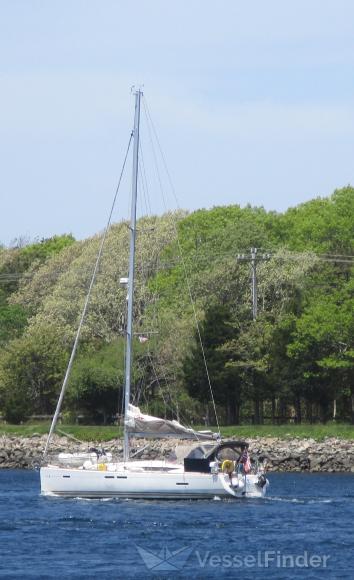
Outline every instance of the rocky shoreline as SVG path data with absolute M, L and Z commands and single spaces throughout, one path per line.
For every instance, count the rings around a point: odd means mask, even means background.
M 274 472 L 354 472 L 354 441 L 345 440 L 336 438 L 327 438 L 322 441 L 316 441 L 312 439 L 294 439 L 264 438 L 260 437 L 248 440 L 250 447 L 251 456 L 267 462 L 267 471 Z M 7 469 L 33 469 L 40 465 L 46 438 L 47 437 L 35 434 L 29 437 L 21 437 L 4 435 L 0 436 L 0 468 Z M 151 459 L 167 457 L 175 451 L 179 459 L 186 455 L 191 444 L 175 440 L 139 441 L 132 441 L 132 454 L 140 450 L 137 456 L 144 459 Z M 90 448 L 97 448 L 101 447 L 119 457 L 122 453 L 122 440 L 112 440 L 101 444 L 94 442 L 80 444 L 65 437 L 54 436 L 51 445 L 51 454 L 55 455 L 62 452 L 86 451 Z

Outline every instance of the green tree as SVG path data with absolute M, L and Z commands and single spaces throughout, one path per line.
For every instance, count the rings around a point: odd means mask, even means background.
M 206 310 L 204 319 L 200 326 L 200 333 L 203 345 L 205 358 L 207 365 L 215 402 L 226 407 L 226 419 L 229 424 L 233 424 L 239 420 L 239 411 L 241 399 L 241 385 L 237 370 L 231 366 L 227 366 L 229 355 L 228 350 L 222 347 L 226 341 L 230 341 L 237 332 L 233 325 L 230 310 L 224 305 L 212 305 Z M 184 362 L 183 367 L 184 381 L 188 393 L 206 405 L 210 402 L 211 397 L 209 384 L 204 362 L 204 356 L 200 345 L 198 332 L 195 332 L 195 342 Z
M 65 234 L 60 236 L 56 236 L 26 245 L 19 244 L 11 249 L 1 250 L 0 271 L 4 279 L 3 288 L 8 296 L 18 289 L 19 281 L 24 274 L 30 270 L 36 269 L 49 258 L 59 253 L 65 248 L 73 244 L 75 240 L 71 234 Z
M 3 347 L 8 341 L 21 335 L 27 323 L 27 314 L 24 308 L 18 305 L 14 305 L 8 304 L 5 293 L 4 291 L 0 289 L 0 345 Z
M 280 215 L 276 226 L 279 240 L 290 249 L 298 251 L 311 250 L 321 253 L 353 254 L 353 227 L 354 205 L 354 188 L 349 186 L 336 191 L 330 196 L 326 198 L 317 198 L 293 208 L 288 209 L 284 214 Z
M 67 354 L 65 346 L 54 329 L 49 327 L 45 333 L 28 333 L 10 343 L 2 354 L 0 364 L 0 403 L 6 419 L 11 422 L 19 422 L 29 415 L 34 414 L 52 414 L 60 388 L 67 359 Z
M 342 394 L 350 393 L 352 403 L 351 408 L 351 418 L 354 423 L 354 280 L 352 279 L 334 291 L 313 295 L 302 315 L 296 322 L 296 328 L 291 342 L 288 347 L 288 354 L 303 365 L 303 375 L 308 393 L 317 399 L 322 408 L 322 413 L 325 420 L 328 416 L 327 408 L 331 400 Z
M 122 409 L 122 387 L 124 379 L 124 346 L 121 340 L 96 348 L 86 347 L 78 357 L 73 370 L 68 391 L 68 395 L 65 407 L 71 411 L 88 413 L 96 421 L 106 423 L 110 421 L 117 412 Z

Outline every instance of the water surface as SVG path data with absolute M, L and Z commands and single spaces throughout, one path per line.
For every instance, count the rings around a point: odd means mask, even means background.
M 0 578 L 66 579 L 171 578 L 270 578 L 274 579 L 295 578 L 354 578 L 354 474 L 269 474 L 271 486 L 266 500 L 186 501 L 98 500 L 47 498 L 39 496 L 39 473 L 34 471 L 0 470 Z

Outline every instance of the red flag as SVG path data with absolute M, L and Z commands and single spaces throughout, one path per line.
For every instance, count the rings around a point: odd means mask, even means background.
M 243 470 L 245 474 L 249 473 L 251 469 L 251 465 L 249 453 L 248 452 L 246 448 L 242 453 L 242 454 L 240 462 L 241 463 L 243 464 Z
M 251 465 L 250 458 L 247 452 L 247 459 L 245 463 L 244 464 L 244 471 L 246 474 L 250 472 L 251 470 Z

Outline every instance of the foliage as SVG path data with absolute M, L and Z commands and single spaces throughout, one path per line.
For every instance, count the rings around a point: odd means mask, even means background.
M 296 321 L 296 326 L 288 346 L 288 353 L 302 368 L 304 388 L 310 393 L 311 398 L 320 401 L 325 415 L 329 401 L 341 394 L 354 394 L 354 284 L 353 278 L 331 292 L 327 292 L 312 296 L 302 314 Z M 354 417 L 354 407 L 352 413 Z
M 82 347 L 73 368 L 68 391 L 67 401 L 65 408 L 73 413 L 85 411 L 95 420 L 106 422 L 114 420 L 117 413 L 122 415 L 123 409 L 123 403 L 122 399 L 124 379 L 125 357 L 125 342 L 122 336 L 109 343 L 102 343 L 98 341 L 94 344 L 88 343 Z M 151 371 L 150 364 L 150 356 L 147 345 L 140 344 L 138 340 L 134 340 L 134 351 L 135 363 L 131 379 L 136 388 L 134 393 L 135 403 L 139 405 L 138 394 L 140 382 L 144 380 L 149 381 Z
M 92 347 L 86 348 L 78 357 L 72 373 L 67 400 L 65 407 L 72 413 L 83 411 L 88 412 L 94 421 L 102 416 L 104 424 L 112 418 L 118 410 L 118 404 L 121 400 L 124 371 L 124 346 L 115 342 L 103 346 L 97 350 Z
M 54 236 L 51 238 L 43 239 L 39 242 L 23 245 L 20 243 L 11 249 L 2 249 L 0 252 L 0 273 L 3 279 L 3 288 L 8 296 L 18 288 L 18 278 L 22 275 L 29 274 L 40 267 L 47 259 L 59 253 L 67 247 L 73 244 L 75 240 L 71 234 L 65 234 L 60 236 Z
M 32 414 L 52 414 L 59 391 L 67 358 L 65 349 L 54 328 L 47 328 L 46 333 L 28 333 L 10 342 L 1 357 L 0 376 L 0 401 L 6 419 L 11 422 L 18 422 Z
M 0 345 L 4 345 L 11 339 L 15 338 L 21 335 L 26 325 L 27 319 L 27 314 L 23 307 L 16 305 L 12 305 L 7 303 L 5 292 L 0 289 Z
M 231 324 L 231 314 L 228 308 L 222 305 L 210 305 L 206 311 L 205 318 L 200 325 L 200 336 L 203 347 L 199 344 L 199 331 L 195 336 L 195 342 L 184 362 L 183 370 L 186 388 L 191 396 L 206 404 L 210 399 L 210 393 L 209 378 L 213 387 L 213 392 L 216 403 L 226 406 L 229 423 L 238 419 L 237 407 L 240 401 L 241 393 L 241 386 L 240 377 L 235 367 L 227 365 L 229 354 L 227 350 L 219 348 L 235 335 L 235 329 Z M 206 374 L 205 363 L 208 369 L 208 375 Z
M 353 240 L 354 189 L 348 186 L 325 198 L 318 198 L 281 213 L 269 212 L 262 208 L 231 206 L 140 219 L 138 223 L 136 292 L 134 310 L 135 332 L 143 335 L 152 330 L 148 343 L 138 346 L 134 364 L 132 392 L 135 402 L 150 411 L 196 423 L 206 421 L 211 408 L 209 386 L 203 371 L 203 359 L 195 326 L 195 318 L 199 322 L 217 406 L 223 422 L 250 421 L 257 422 L 295 420 L 327 420 L 333 416 L 334 400 L 339 418 L 354 421 L 353 365 L 354 357 L 353 322 Z M 1 411 L 21 416 L 52 408 L 81 313 L 101 238 L 97 236 L 77 243 L 70 236 L 60 236 L 22 247 L 0 248 L 0 278 L 3 282 L 0 304 L 1 340 L 0 366 Z M 119 286 L 119 278 L 127 276 L 128 256 L 128 227 L 122 222 L 113 226 L 109 234 L 81 338 L 81 349 L 76 363 L 66 404 L 68 409 L 107 418 L 116 411 L 122 383 L 123 356 L 122 339 L 125 329 L 126 289 Z M 259 247 L 259 255 L 271 253 L 271 259 L 258 262 L 258 319 L 252 320 L 249 264 L 237 260 L 237 254 L 248 253 L 251 247 Z
M 310 250 L 320 253 L 341 254 L 353 254 L 353 226 L 354 204 L 354 189 L 349 186 L 336 191 L 328 198 L 318 198 L 288 210 L 280 218 L 278 228 L 279 234 L 284 244 L 290 249 L 299 251 Z

